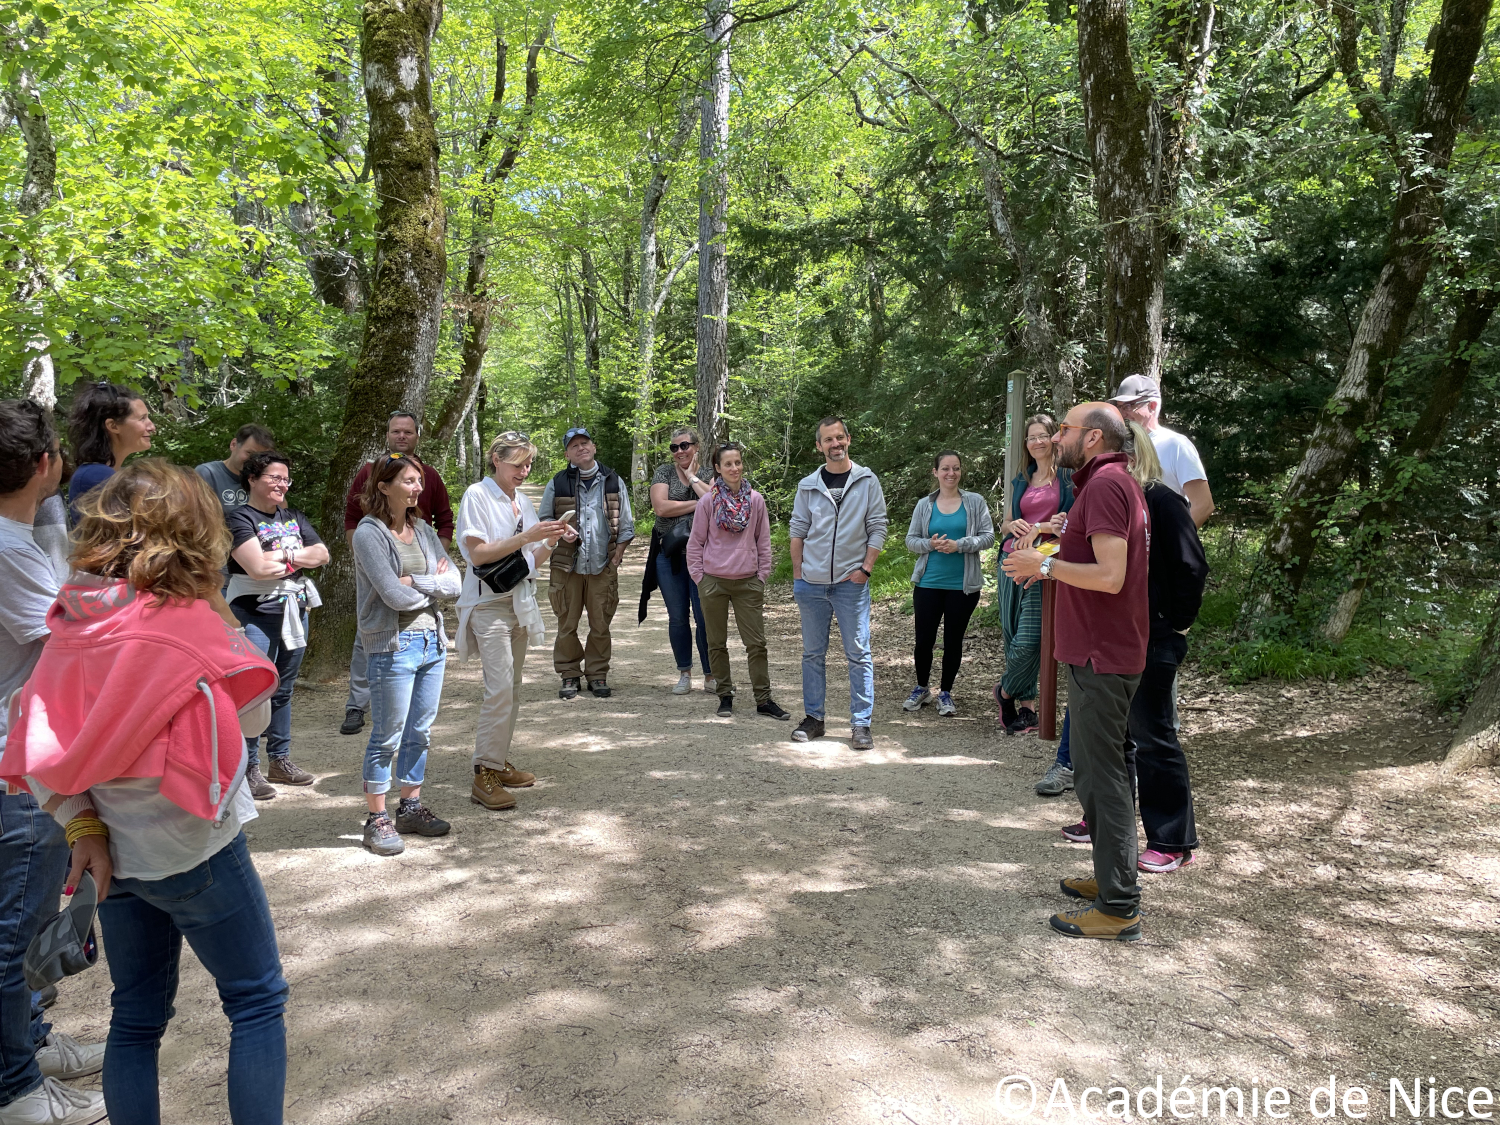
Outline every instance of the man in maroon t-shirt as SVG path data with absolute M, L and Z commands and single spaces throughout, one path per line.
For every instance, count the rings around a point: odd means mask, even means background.
M 1069 936 L 1134 941 L 1140 937 L 1135 804 L 1125 753 L 1131 702 L 1144 671 L 1149 633 L 1148 596 L 1149 520 L 1143 491 L 1130 475 L 1123 447 L 1128 431 L 1118 410 L 1112 404 L 1095 402 L 1074 406 L 1054 437 L 1059 465 L 1073 470 L 1075 501 L 1066 518 L 1057 555 L 1048 559 L 1035 550 L 1016 551 L 1003 563 L 1006 574 L 1021 584 L 1041 578 L 1058 581 L 1054 656 L 1069 667 L 1070 742 L 1077 790 L 1092 838 L 1095 879 L 1063 879 L 1062 891 L 1088 902 L 1082 909 L 1052 916 L 1051 927 Z
M 451 547 L 455 524 L 450 498 L 440 474 L 433 467 L 422 464 L 424 485 L 417 504 L 421 518 L 434 528 L 445 547 Z M 362 728 L 370 697 L 367 675 L 367 658 L 357 631 L 350 666 L 350 690 L 346 705 L 346 714 L 339 730 L 344 734 L 357 734 Z M 387 452 L 415 456 L 419 438 L 419 421 L 414 414 L 397 410 L 389 416 L 386 438 Z M 346 542 L 351 543 L 354 531 L 365 514 L 361 498 L 373 464 L 368 462 L 358 470 L 347 495 L 344 524 Z

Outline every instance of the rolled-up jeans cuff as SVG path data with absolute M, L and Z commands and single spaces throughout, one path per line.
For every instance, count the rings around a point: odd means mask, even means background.
M 379 781 L 365 780 L 363 783 L 363 790 L 366 794 L 373 795 L 383 795 L 389 792 L 391 788 L 391 780 L 388 776 L 383 782 Z

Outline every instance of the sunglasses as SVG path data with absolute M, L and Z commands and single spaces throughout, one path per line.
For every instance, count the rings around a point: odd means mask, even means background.
M 523 432 L 511 430 L 503 432 L 497 436 L 497 440 L 507 444 L 511 444 L 530 443 L 529 435 Z
M 694 447 L 698 443 L 689 441 L 690 442 L 675 443 L 669 444 L 669 451 L 674 454 L 680 451 L 685 451 Z

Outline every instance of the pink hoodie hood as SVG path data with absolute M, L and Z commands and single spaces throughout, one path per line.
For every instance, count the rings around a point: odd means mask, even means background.
M 78 583 L 76 574 L 47 614 L 50 637 L 29 680 L 13 697 L 10 730 L 0 768 L 0 781 L 24 786 L 27 775 L 59 794 L 72 795 L 117 778 L 161 778 L 160 794 L 194 815 L 218 820 L 237 783 L 246 755 L 237 713 L 269 697 L 279 685 L 275 666 L 241 633 L 231 628 L 203 601 L 155 606 L 153 598 L 124 583 Z

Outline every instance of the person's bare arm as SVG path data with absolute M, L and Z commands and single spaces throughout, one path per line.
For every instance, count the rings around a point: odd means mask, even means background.
M 463 541 L 469 552 L 469 558 L 473 564 L 482 565 L 501 559 L 528 545 L 550 539 L 554 542 L 566 532 L 568 525 L 562 521 L 551 520 L 539 522 L 523 532 L 498 540 L 485 542 L 477 536 L 467 535 Z M 542 561 L 542 556 L 538 556 L 538 562 Z
M 1189 503 L 1191 516 L 1196 527 L 1201 528 L 1214 512 L 1215 508 L 1209 483 L 1205 478 L 1184 483 L 1184 494 Z
M 247 540 L 231 552 L 231 556 L 245 571 L 250 578 L 261 580 L 281 578 L 289 573 L 286 554 L 283 550 L 267 551 L 262 548 L 258 540 L 252 538 Z
M 804 538 L 790 538 L 789 547 L 794 580 L 802 578 Z
M 652 508 L 657 517 L 672 517 L 691 514 L 696 510 L 697 498 L 686 501 L 672 501 L 668 499 L 669 487 L 666 483 L 655 483 L 650 487 L 649 497 Z
M 1100 533 L 1089 537 L 1097 561 L 1093 563 L 1076 563 L 1055 559 L 1051 569 L 1051 578 L 1081 589 L 1116 594 L 1123 588 L 1127 570 L 1128 542 L 1124 538 Z M 1044 556 L 1036 550 L 1020 550 L 1012 553 L 1003 563 L 1004 572 L 1015 581 L 1027 582 L 1040 576 L 1040 566 Z

